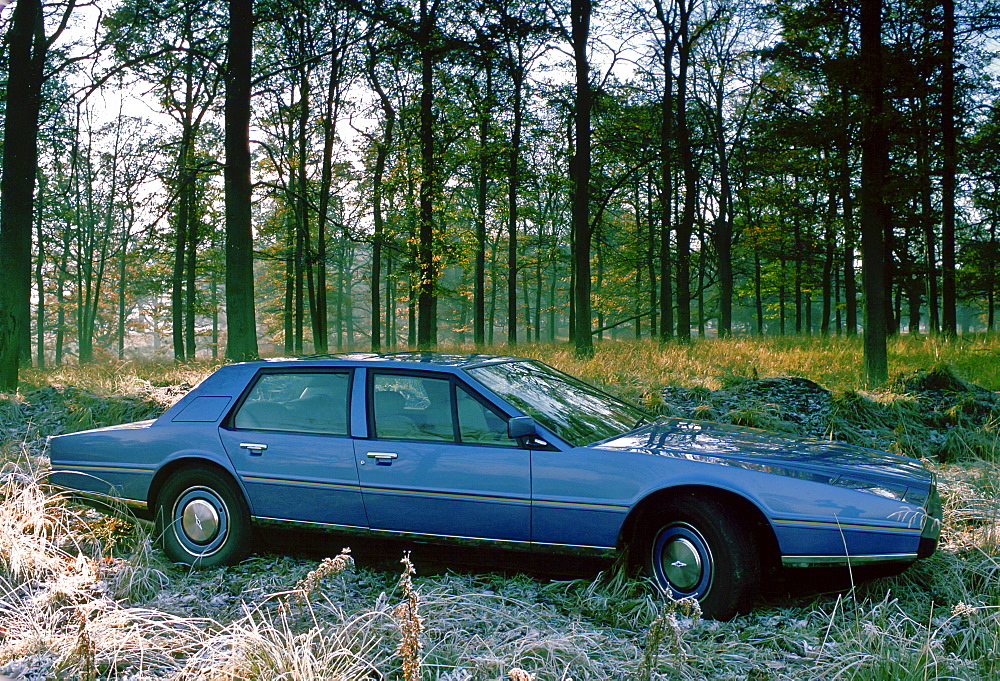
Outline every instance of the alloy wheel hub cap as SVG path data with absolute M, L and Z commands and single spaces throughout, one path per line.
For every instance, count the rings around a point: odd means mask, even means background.
M 192 541 L 199 543 L 205 543 L 212 539 L 218 531 L 220 523 L 219 515 L 214 506 L 204 499 L 194 499 L 184 507 L 181 518 L 181 522 L 184 533 Z
M 685 592 L 691 591 L 701 580 L 703 569 L 701 556 L 692 542 L 683 537 L 677 537 L 664 547 L 662 562 L 664 575 L 677 591 Z

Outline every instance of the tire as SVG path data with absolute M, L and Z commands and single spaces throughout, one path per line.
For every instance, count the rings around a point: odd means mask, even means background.
M 166 481 L 157 499 L 157 524 L 164 551 L 170 560 L 198 567 L 212 567 L 240 562 L 250 551 L 251 528 L 248 507 L 240 491 L 226 474 L 207 468 L 192 467 L 179 470 Z
M 759 591 L 763 569 L 759 546 L 754 542 L 755 529 L 732 509 L 715 500 L 688 494 L 680 497 L 656 514 L 655 521 L 646 524 L 648 532 L 643 552 L 646 573 L 664 594 L 676 600 L 692 598 L 699 602 L 703 616 L 710 619 L 727 620 L 749 608 Z

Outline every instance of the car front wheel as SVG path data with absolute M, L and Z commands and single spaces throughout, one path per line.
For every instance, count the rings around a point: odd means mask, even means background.
M 164 485 L 157 504 L 157 518 L 164 551 L 171 560 L 200 567 L 211 567 L 238 562 L 249 553 L 251 530 L 248 508 L 240 492 L 232 482 L 220 472 L 206 468 L 186 468 L 175 473 Z
M 691 598 L 697 600 L 705 618 L 727 620 L 748 607 L 757 593 L 761 582 L 762 564 L 752 529 L 740 516 L 721 502 L 686 494 L 658 512 L 656 522 L 649 524 L 650 531 L 644 552 L 646 572 L 664 594 L 676 600 Z

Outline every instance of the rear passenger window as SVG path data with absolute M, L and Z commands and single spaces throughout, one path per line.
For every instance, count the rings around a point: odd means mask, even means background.
M 349 382 L 349 373 L 311 372 L 297 372 L 278 374 L 261 374 L 234 418 L 233 427 L 240 429 L 283 431 L 337 435 L 347 435 L 347 425 Z

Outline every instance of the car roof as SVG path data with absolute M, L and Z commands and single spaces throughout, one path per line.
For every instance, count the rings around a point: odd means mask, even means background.
M 328 353 L 303 356 L 270 358 L 246 363 L 253 364 L 257 363 L 320 366 L 328 363 L 367 364 L 400 365 L 432 365 L 438 367 L 443 367 L 464 369 L 491 364 L 497 364 L 515 361 L 527 361 L 523 358 L 498 355 L 450 353 L 423 351 L 406 351 L 391 353 Z

